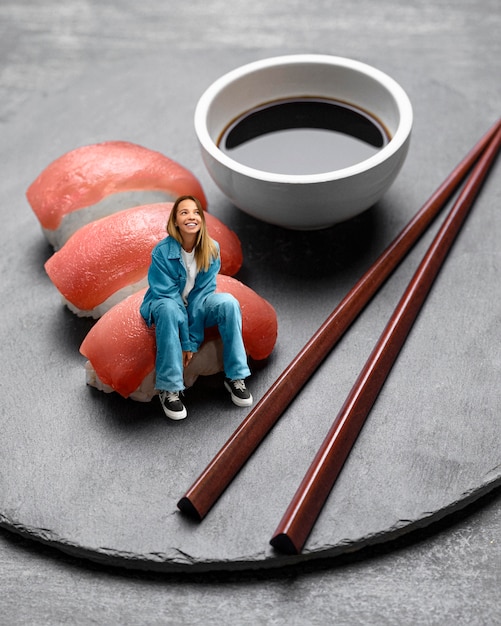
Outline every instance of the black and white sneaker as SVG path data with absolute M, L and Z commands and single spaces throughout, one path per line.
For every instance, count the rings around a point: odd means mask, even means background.
M 187 417 L 187 412 L 185 407 L 179 397 L 179 392 L 164 391 L 160 391 L 159 396 L 162 407 L 166 416 L 173 420 L 181 420 Z
M 234 404 L 240 407 L 244 407 L 252 405 L 253 401 L 252 395 L 246 387 L 244 380 L 240 379 L 236 380 L 232 380 L 225 378 L 224 384 L 226 388 L 231 394 L 231 398 Z

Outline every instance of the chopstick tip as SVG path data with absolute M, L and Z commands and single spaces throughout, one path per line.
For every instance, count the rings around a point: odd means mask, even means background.
M 178 501 L 177 506 L 180 511 L 188 517 L 197 521 L 202 521 L 203 517 L 188 497 L 184 496 Z
M 282 532 L 283 533 L 278 533 L 273 536 L 269 543 L 276 550 L 285 554 L 293 555 L 297 555 L 301 552 L 287 534 Z

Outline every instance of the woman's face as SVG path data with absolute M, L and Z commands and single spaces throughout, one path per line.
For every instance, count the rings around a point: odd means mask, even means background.
M 196 204 L 193 200 L 187 199 L 179 203 L 177 210 L 175 221 L 175 224 L 178 228 L 183 239 L 188 236 L 196 235 L 200 231 L 202 224 L 202 218 L 199 210 Z

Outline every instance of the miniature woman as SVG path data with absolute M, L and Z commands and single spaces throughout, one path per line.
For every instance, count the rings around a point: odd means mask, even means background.
M 232 401 L 238 406 L 244 407 L 252 405 L 253 399 L 245 384 L 245 379 L 250 373 L 242 337 L 242 323 L 239 302 L 230 294 L 216 292 L 216 276 L 221 266 L 219 244 L 209 236 L 203 210 L 199 200 L 192 196 L 181 196 L 175 201 L 167 223 L 168 236 L 158 243 L 153 250 L 148 276 L 149 287 L 139 310 L 148 325 L 155 327 L 157 351 L 156 360 L 156 386 L 165 415 L 174 420 L 184 419 L 188 413 L 179 395 L 185 389 L 183 372 L 204 340 L 204 328 L 217 325 L 223 344 L 224 385 L 231 395 Z

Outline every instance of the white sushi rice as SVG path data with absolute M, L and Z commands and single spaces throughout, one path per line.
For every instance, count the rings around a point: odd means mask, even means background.
M 63 297 L 62 298 L 63 303 L 74 313 L 79 317 L 90 317 L 94 319 L 98 319 L 115 305 L 117 304 L 129 296 L 148 286 L 147 275 L 143 279 L 120 289 L 92 310 L 84 310 L 80 309 Z
M 192 386 L 199 376 L 206 376 L 216 374 L 224 370 L 223 363 L 223 346 L 221 338 L 218 337 L 203 344 L 200 350 L 195 354 L 184 372 L 184 381 L 187 388 Z M 149 402 L 159 392 L 155 388 L 155 370 L 152 370 L 143 380 L 137 389 L 128 396 L 131 400 L 142 402 Z M 102 382 L 91 364 L 89 360 L 85 364 L 86 384 L 106 393 L 111 393 L 115 390 L 110 386 Z
M 154 386 L 155 376 L 155 370 L 145 377 L 141 384 L 134 392 L 130 394 L 129 398 L 135 401 L 144 402 L 150 402 L 154 396 L 158 394 L 158 390 L 156 390 Z M 86 384 L 95 388 L 105 393 L 111 393 L 115 391 L 112 387 L 102 382 L 97 375 L 89 360 L 85 364 Z
M 48 241 L 56 250 L 60 249 L 69 238 L 73 234 L 81 227 L 91 222 L 126 209 L 149 204 L 174 201 L 173 195 L 163 191 L 151 190 L 143 191 L 130 191 L 111 194 L 96 204 L 81 208 L 65 215 L 62 220 L 59 227 L 55 230 L 43 229 L 44 234 Z

